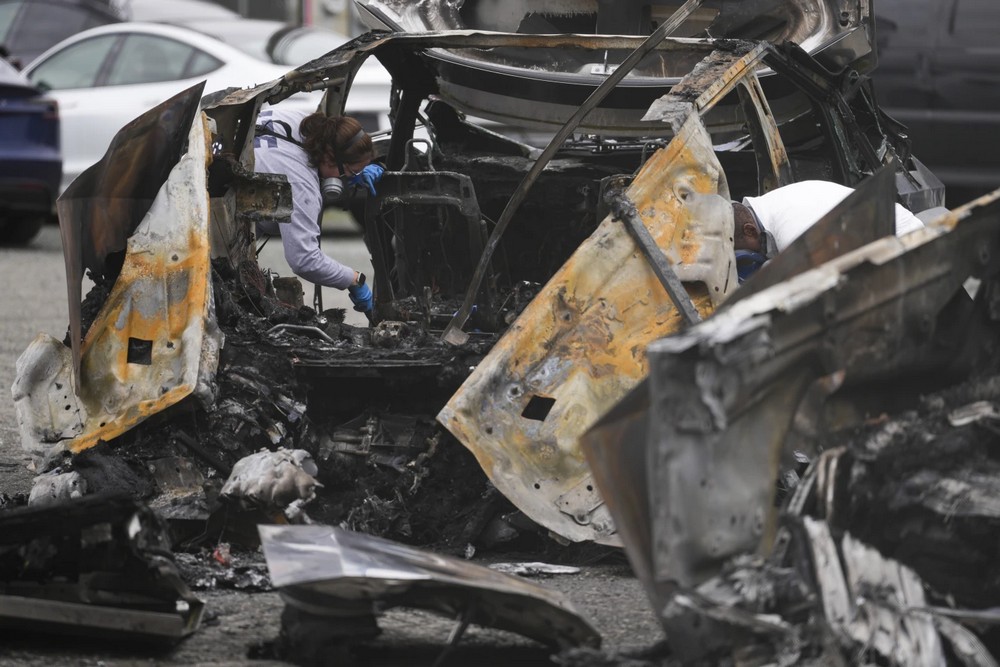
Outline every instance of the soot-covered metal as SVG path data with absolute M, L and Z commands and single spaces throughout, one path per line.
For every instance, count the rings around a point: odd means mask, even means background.
M 15 392 L 24 443 L 42 475 L 34 503 L 72 503 L 79 495 L 116 490 L 144 500 L 170 524 L 180 548 L 213 545 L 218 561 L 230 558 L 219 544 L 257 545 L 256 524 L 317 521 L 463 555 L 529 534 L 623 545 L 680 662 L 763 656 L 761 660 L 837 659 L 862 648 L 888 662 L 937 664 L 945 656 L 976 654 L 978 639 L 962 626 L 995 592 L 955 570 L 989 569 L 996 532 L 990 442 L 996 398 L 992 381 L 911 403 L 883 400 L 885 388 L 933 369 L 933 389 L 974 369 L 988 371 L 996 314 L 996 199 L 984 200 L 904 239 L 883 238 L 892 196 L 918 209 L 940 203 L 941 191 L 908 151 L 902 131 L 879 111 L 859 69 L 869 52 L 853 41 L 822 63 L 801 47 L 740 40 L 665 39 L 656 55 L 688 64 L 629 134 L 574 136 L 541 173 L 496 245 L 459 345 L 442 335 L 461 305 L 499 219 L 540 153 L 536 148 L 468 122 L 439 54 L 460 49 L 575 49 L 597 52 L 638 46 L 630 37 L 455 32 L 364 36 L 266 86 L 205 98 L 175 159 L 164 151 L 165 186 L 133 233 L 117 279 L 100 274 L 69 342 L 81 346 L 81 366 L 59 341 L 39 341 L 21 361 Z M 327 88 L 323 111 L 341 113 L 356 68 L 372 54 L 384 62 L 398 85 L 392 137 L 376 146 L 387 167 L 380 195 L 357 207 L 378 286 L 372 327 L 352 327 L 335 310 L 323 313 L 280 299 L 273 278 L 256 263 L 253 221 L 288 217 L 288 184 L 252 171 L 252 122 L 261 107 L 303 90 Z M 854 196 L 742 289 L 735 289 L 731 200 L 813 177 L 859 186 Z M 865 422 L 866 405 L 888 412 L 905 404 L 917 413 Z M 866 24 L 849 12 L 838 39 L 858 40 Z M 971 310 L 962 284 L 970 277 L 985 281 Z M 668 294 L 657 259 L 684 285 Z M 359 544 L 383 557 L 397 547 L 361 539 Z M 419 120 L 427 126 L 428 145 L 412 140 Z M 329 528 L 309 528 L 310 540 L 329 540 Z M 455 611 L 433 594 L 427 607 Z M 156 290 L 133 287 L 152 275 Z

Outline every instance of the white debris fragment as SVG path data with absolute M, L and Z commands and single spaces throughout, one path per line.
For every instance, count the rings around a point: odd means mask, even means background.
M 956 427 L 960 427 L 986 419 L 995 420 L 1000 418 L 1000 412 L 998 412 L 996 405 L 989 401 L 978 401 L 952 410 L 948 415 L 948 419 L 951 426 Z
M 62 342 L 45 333 L 38 335 L 16 361 L 16 377 L 11 389 L 23 448 L 32 458 L 32 463 L 42 470 L 65 450 L 65 442 L 80 434 L 88 417 L 87 408 L 73 390 L 72 352 Z
M 522 563 L 496 563 L 488 565 L 490 569 L 508 574 L 512 574 L 526 577 L 537 576 L 544 576 L 566 574 L 579 574 L 580 568 L 576 567 L 544 563 L 540 562 L 524 562 Z
M 280 448 L 276 451 L 263 450 L 239 460 L 235 465 L 221 492 L 222 496 L 239 501 L 243 506 L 270 509 L 284 509 L 298 500 L 297 508 L 315 498 L 315 489 L 320 486 L 315 477 L 318 469 L 310 454 L 303 450 L 288 450 Z
M 83 497 L 87 490 L 87 481 L 76 472 L 63 473 L 59 468 L 51 472 L 35 477 L 28 501 L 28 506 L 40 507 L 57 504 L 66 500 Z

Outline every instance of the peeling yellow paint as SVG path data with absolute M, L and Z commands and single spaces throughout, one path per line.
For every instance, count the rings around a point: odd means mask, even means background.
M 159 196 L 146 218 L 129 240 L 124 265 L 106 301 L 90 329 L 82 347 L 80 400 L 86 413 L 80 434 L 67 443 L 68 450 L 78 452 L 116 437 L 143 420 L 179 402 L 193 392 L 198 380 L 198 362 L 201 356 L 206 318 L 210 317 L 210 280 L 209 203 L 205 181 L 205 167 L 211 159 L 203 121 L 195 124 L 189 143 L 190 151 L 172 171 L 165 186 L 172 196 Z M 149 363 L 129 359 L 129 339 L 144 341 L 149 350 Z
M 592 484 L 589 469 L 579 448 L 578 437 L 649 372 L 645 349 L 649 343 L 677 330 L 683 322 L 677 310 L 623 224 L 608 217 L 560 269 L 437 417 L 471 451 L 497 487 L 531 518 L 560 535 L 573 540 L 614 541 L 614 527 Z M 725 178 L 713 152 L 709 136 L 695 114 L 673 141 L 649 159 L 627 192 L 653 238 L 673 264 L 700 313 L 707 316 L 736 283 L 732 261 L 732 215 Z M 535 396 L 555 401 L 542 421 L 522 415 Z

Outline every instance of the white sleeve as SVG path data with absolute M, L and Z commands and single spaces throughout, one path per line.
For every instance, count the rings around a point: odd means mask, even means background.
M 831 182 L 810 180 L 802 181 L 784 186 L 757 197 L 746 197 L 743 202 L 752 209 L 765 229 L 772 235 L 778 252 L 785 250 L 795 240 L 852 192 L 850 188 Z
M 744 200 L 756 213 L 764 226 L 772 235 L 778 250 L 782 251 L 811 226 L 854 191 L 846 186 L 824 181 L 802 181 L 779 188 L 759 197 L 748 197 Z M 923 223 L 911 212 L 899 204 L 895 204 L 896 236 L 924 227 Z
M 322 203 L 321 196 L 311 184 L 299 180 L 289 181 L 292 189 L 293 211 L 289 222 L 279 226 L 286 261 L 295 274 L 315 284 L 345 290 L 354 280 L 354 270 L 327 256 L 320 247 L 320 216 L 322 212 Z

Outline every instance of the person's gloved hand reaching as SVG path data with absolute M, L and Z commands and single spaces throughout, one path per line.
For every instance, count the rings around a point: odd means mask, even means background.
M 351 179 L 351 183 L 356 185 L 360 184 L 365 186 L 373 197 L 376 193 L 375 185 L 382 177 L 385 170 L 381 165 L 373 163 L 364 167 L 360 173 L 354 175 Z
M 373 307 L 373 296 L 370 288 L 366 283 L 365 275 L 359 272 L 357 282 L 347 287 L 348 293 L 351 300 L 354 305 L 354 310 L 368 314 L 372 313 Z

